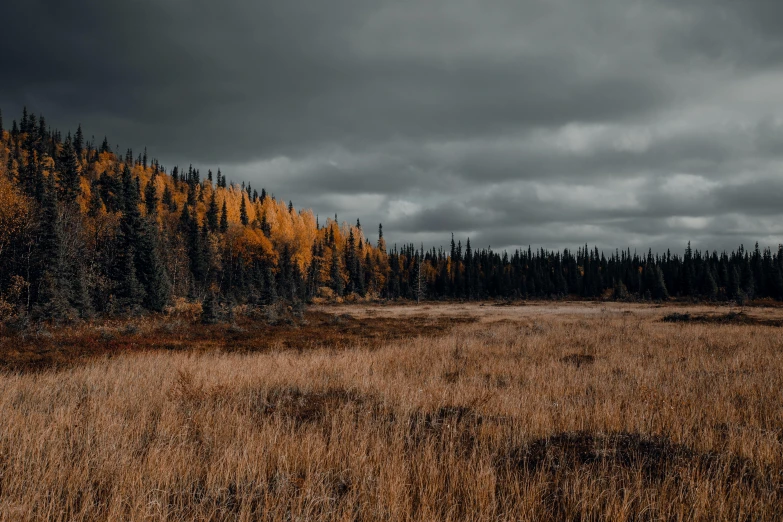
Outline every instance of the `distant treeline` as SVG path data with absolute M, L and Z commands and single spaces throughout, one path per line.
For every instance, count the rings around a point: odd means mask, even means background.
M 594 297 L 665 299 L 671 296 L 710 299 L 740 299 L 760 297 L 783 299 L 783 249 L 703 253 L 687 249 L 684 256 L 613 252 L 608 258 L 596 249 L 581 248 L 576 251 L 517 250 L 511 254 L 472 249 L 468 239 L 464 246 L 452 239 L 450 251 L 408 245 L 387 250 L 380 225 L 376 240 L 369 241 L 358 219 L 354 225 L 327 218 L 323 223 L 309 210 L 298 210 L 266 192 L 229 182 L 220 170 L 203 175 L 198 169 L 173 167 L 170 171 L 144 153 L 114 151 L 105 137 L 100 145 L 84 137 L 81 127 L 65 137 L 27 110 L 5 130 L 0 112 L 0 317 L 71 319 L 90 315 L 161 311 L 179 298 L 202 300 L 211 307 L 220 303 L 264 306 L 278 301 L 305 302 L 315 298 L 353 297 L 449 299 Z

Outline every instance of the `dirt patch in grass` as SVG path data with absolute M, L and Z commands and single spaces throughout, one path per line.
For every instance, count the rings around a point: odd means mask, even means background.
M 580 353 L 572 353 L 561 358 L 559 362 L 572 365 L 578 368 L 584 365 L 589 365 L 595 363 L 595 358 L 593 355 Z
M 320 311 L 310 311 L 297 321 L 270 324 L 261 320 L 238 318 L 235 323 L 210 325 L 157 316 L 124 321 L 107 321 L 17 333 L 7 332 L 0 336 L 0 370 L 27 372 L 68 367 L 98 356 L 112 356 L 120 354 L 158 350 L 205 352 L 212 351 L 241 352 L 260 352 L 274 350 L 344 349 L 361 344 L 369 348 L 375 348 L 387 341 L 420 336 L 438 336 L 446 334 L 455 326 L 475 322 L 477 318 L 463 317 L 422 316 L 359 319 L 347 314 L 337 315 Z
M 783 320 L 779 319 L 767 319 L 751 316 L 743 312 L 730 312 L 725 314 L 711 315 L 698 315 L 687 313 L 673 313 L 665 315 L 662 319 L 662 322 L 673 323 L 690 323 L 713 324 L 738 325 L 749 325 L 762 326 L 783 327 Z
M 633 473 L 640 472 L 647 484 L 658 483 L 677 476 L 681 473 L 698 473 L 723 482 L 727 487 L 734 483 L 741 483 L 751 488 L 773 492 L 783 487 L 780 476 L 776 477 L 759 469 L 750 460 L 728 453 L 699 453 L 686 446 L 674 443 L 664 436 L 647 436 L 636 433 L 616 432 L 605 434 L 586 432 L 566 432 L 531 441 L 527 446 L 515 448 L 495 461 L 496 466 L 513 474 L 543 473 L 562 476 L 576 472 L 583 467 L 596 467 L 606 474 L 626 470 Z
M 294 386 L 295 387 L 275 388 L 270 390 L 262 401 L 258 405 L 256 412 L 259 418 L 278 416 L 291 421 L 298 425 L 320 422 L 341 409 L 348 407 L 360 408 L 373 405 L 374 401 L 355 391 L 341 388 L 332 388 L 321 390 L 312 390 L 306 391 Z

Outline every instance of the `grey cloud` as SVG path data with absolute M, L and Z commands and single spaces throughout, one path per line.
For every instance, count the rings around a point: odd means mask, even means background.
M 509 247 L 521 244 L 680 247 L 688 237 L 728 248 L 727 241 L 783 240 L 773 221 L 780 213 L 783 118 L 777 86 L 783 81 L 783 3 L 764 0 L 652 0 L 647 2 L 554 0 L 440 0 L 226 1 L 144 0 L 124 2 L 28 0 L 3 6 L 5 26 L 0 35 L 1 57 L 0 103 L 7 121 L 26 104 L 64 130 L 82 123 L 86 133 L 137 150 L 146 145 L 166 165 L 193 163 L 206 169 L 220 167 L 233 181 L 245 180 L 324 215 L 358 213 L 364 224 L 383 220 L 389 240 L 446 243 L 449 231 L 471 236 L 475 246 Z M 666 187 L 679 178 L 698 184 L 678 193 Z

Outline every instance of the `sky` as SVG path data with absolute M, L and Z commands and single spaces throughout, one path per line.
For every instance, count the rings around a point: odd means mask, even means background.
M 586 244 L 609 250 L 620 248 L 683 251 L 688 241 L 701 250 L 732 250 L 741 243 L 775 247 L 783 241 L 783 2 L 772 0 L 227 0 L 137 0 L 133 2 L 25 0 L 4 5 L 0 44 L 0 104 L 7 127 L 25 105 L 63 131 L 81 124 L 86 135 L 139 152 L 145 147 L 167 167 L 192 164 L 202 170 L 221 168 L 230 180 L 265 188 L 278 198 L 351 223 L 359 218 L 371 239 L 382 221 L 387 242 L 447 246 L 453 232 L 458 240 L 470 237 L 473 248 L 513 249 L 517 247 L 574 248 Z

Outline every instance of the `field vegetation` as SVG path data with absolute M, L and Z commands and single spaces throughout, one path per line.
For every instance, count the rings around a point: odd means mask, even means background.
M 91 323 L 48 331 L 3 332 L 0 351 L 0 520 L 779 520 L 783 519 L 783 344 L 781 309 L 600 303 L 541 303 L 515 306 L 464 304 L 413 306 L 324 306 L 267 320 L 239 317 L 231 324 L 201 325 L 196 318 L 150 318 L 133 322 Z

